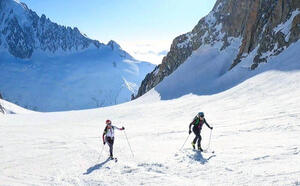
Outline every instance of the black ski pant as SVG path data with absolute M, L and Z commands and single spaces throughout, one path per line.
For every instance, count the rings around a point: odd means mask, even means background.
M 193 142 L 195 145 L 198 140 L 198 142 L 197 144 L 198 148 L 201 148 L 201 142 L 202 138 L 200 134 L 201 130 L 196 127 L 193 127 L 193 131 L 195 135 L 195 137 L 193 141 Z
M 106 137 L 106 141 L 109 147 L 110 156 L 113 157 L 113 151 L 114 137 Z

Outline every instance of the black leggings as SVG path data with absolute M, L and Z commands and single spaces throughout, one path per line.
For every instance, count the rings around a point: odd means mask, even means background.
M 198 140 L 197 146 L 200 147 L 201 147 L 201 142 L 202 138 L 200 134 L 201 130 L 200 131 L 197 127 L 193 127 L 193 131 L 196 136 L 195 137 L 193 141 L 193 142 L 195 145 Z
M 110 155 L 112 158 L 113 156 L 113 151 L 114 137 L 106 137 L 106 141 L 109 147 Z

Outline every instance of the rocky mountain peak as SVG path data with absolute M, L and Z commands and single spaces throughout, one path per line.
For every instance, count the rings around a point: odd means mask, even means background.
M 217 43 L 221 43 L 220 51 L 224 49 L 230 45 L 230 41 L 234 38 L 240 39 L 241 43 L 238 54 L 235 59 L 231 62 L 230 70 L 236 66 L 241 60 L 251 54 L 255 56 L 250 69 L 254 70 L 261 63 L 267 62 L 269 57 L 279 54 L 291 44 L 300 39 L 300 0 L 218 0 L 213 9 L 208 15 L 201 19 L 191 32 L 179 36 L 174 39 L 169 52 L 163 59 L 161 64 L 152 72 L 148 74 L 142 83 L 137 97 L 142 95 L 154 87 L 173 72 L 192 55 L 192 52 L 205 45 L 213 45 Z
M 121 46 L 116 42 L 112 40 L 111 40 L 106 44 L 111 47 L 112 50 L 120 50 L 121 48 Z
M 1 0 L 0 5 L 0 31 L 1 35 L 0 40 L 0 48 L 8 49 L 9 52 L 14 56 L 20 58 L 30 58 L 35 50 L 54 53 L 60 51 L 75 51 L 82 50 L 91 46 L 98 48 L 105 44 L 103 44 L 98 41 L 90 39 L 81 33 L 76 27 L 74 28 L 62 26 L 52 22 L 51 20 L 44 15 L 40 17 L 33 11 L 28 8 L 25 4 L 12 0 Z

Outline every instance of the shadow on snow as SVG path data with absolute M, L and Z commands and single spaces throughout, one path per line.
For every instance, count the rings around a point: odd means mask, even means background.
M 212 155 L 207 158 L 204 158 L 201 152 L 196 150 L 193 151 L 196 153 L 188 155 L 188 157 L 192 159 L 201 163 L 201 164 L 205 164 L 212 158 L 216 156 L 217 155 Z
M 84 173 L 83 174 L 83 175 L 87 175 L 93 172 L 94 171 L 99 169 L 103 167 L 106 163 L 110 161 L 110 158 L 107 159 L 101 163 L 95 165 L 87 169 L 88 170 Z

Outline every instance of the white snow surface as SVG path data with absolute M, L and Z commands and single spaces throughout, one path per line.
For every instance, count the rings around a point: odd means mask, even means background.
M 195 50 L 189 58 L 170 75 L 162 80 L 163 81 L 154 88 L 159 94 L 162 100 L 166 100 L 178 98 L 187 94 L 208 95 L 216 94 L 229 89 L 254 76 L 261 73 L 272 70 L 288 71 L 299 70 L 300 68 L 299 60 L 300 56 L 299 52 L 300 48 L 300 41 L 292 44 L 277 56 L 269 56 L 266 63 L 261 63 L 255 70 L 251 71 L 250 67 L 253 63 L 253 60 L 256 54 L 256 50 L 254 50 L 243 58 L 239 64 L 229 71 L 230 66 L 237 56 L 241 42 L 241 38 L 229 38 L 230 45 L 222 51 L 221 48 L 223 44 L 221 41 L 217 42 L 213 45 L 202 45 L 199 49 Z M 273 50 L 265 55 L 270 55 L 274 52 Z M 245 68 L 247 65 L 249 68 Z
M 288 42 L 290 37 L 290 31 L 292 27 L 292 23 L 295 17 L 299 15 L 300 14 L 300 10 L 298 9 L 296 9 L 296 10 L 292 12 L 292 14 L 289 19 L 285 22 L 280 24 L 276 27 L 274 29 L 275 34 L 279 32 L 279 31 L 285 35 L 286 37 L 285 36 L 285 41 Z
M 52 111 L 75 110 L 86 109 L 107 106 L 126 102 L 131 100 L 131 94 L 137 94 L 138 87 L 147 73 L 154 69 L 154 65 L 146 62 L 137 61 L 131 57 L 126 56 L 122 56 L 122 49 L 113 49 L 108 45 L 98 49 L 94 47 L 75 53 L 71 53 L 63 55 L 50 55 L 44 52 L 35 52 L 30 59 L 20 59 L 13 57 L 5 51 L 0 52 L 0 91 L 5 99 L 27 108 L 40 111 Z
M 211 11 L 205 18 L 205 22 L 211 27 L 211 26 L 215 25 L 216 21 L 217 21 L 214 15 L 215 11 Z
M 6 3 L 5 9 L 4 11 L 11 12 L 9 11 L 13 10 L 13 13 L 8 15 L 10 16 L 10 19 L 13 15 L 14 16 L 18 19 L 18 21 L 22 26 L 30 24 L 28 20 L 28 15 L 27 10 L 28 12 L 28 7 L 23 3 L 17 0 L 1 0 L 4 1 Z
M 23 108 L 7 101 L 0 99 L 0 104 L 2 107 L 3 109 L 4 107 L 4 114 L 19 114 L 34 113 L 34 112 Z
M 170 75 L 164 79 L 161 83 L 156 86 L 155 89 L 160 95 L 163 100 L 168 99 L 173 99 L 190 93 L 199 94 L 211 94 L 215 93 L 219 91 L 224 91 L 227 86 L 231 86 L 234 84 L 230 80 L 222 78 L 226 76 L 232 62 L 237 55 L 239 47 L 241 43 L 241 38 L 229 38 L 230 44 L 227 48 L 221 51 L 219 49 L 223 46 L 222 42 L 216 42 L 213 46 L 209 45 L 202 45 L 200 48 L 193 52 L 191 56 L 180 66 Z
M 300 42 L 292 45 L 277 57 L 272 56 L 271 61 L 252 72 L 239 67 L 229 73 L 225 73 L 222 79 L 229 88 L 218 93 L 205 95 L 185 94 L 181 97 L 169 100 L 161 100 L 161 94 L 153 89 L 140 98 L 131 102 L 109 107 L 89 110 L 49 113 L 37 113 L 6 115 L 0 115 L 0 175 L 1 185 L 158 185 L 300 185 L 300 142 L 299 138 L 300 130 L 300 65 L 296 54 L 300 47 Z M 203 111 L 209 124 L 213 126 L 212 139 L 210 147 L 215 153 L 200 153 L 192 150 L 191 141 L 194 135 L 189 136 L 188 140 L 182 151 L 178 151 L 188 136 L 188 126 L 192 119 L 198 111 Z M 116 131 L 114 156 L 118 158 L 119 162 L 107 161 L 108 147 L 104 145 L 104 151 L 101 156 L 102 142 L 101 137 L 105 124 L 105 119 L 111 119 L 116 126 L 125 126 L 125 130 L 134 154 L 133 159 L 123 131 Z M 207 149 L 210 131 L 207 127 L 203 125 L 202 136 L 202 146 Z M 185 87 L 178 82 L 178 91 Z M 219 66 L 212 62 L 214 68 L 218 70 Z M 237 77 L 240 77 L 240 83 L 236 85 Z M 185 68 L 195 63 L 190 61 Z M 211 77 L 219 77 L 212 73 Z

